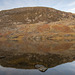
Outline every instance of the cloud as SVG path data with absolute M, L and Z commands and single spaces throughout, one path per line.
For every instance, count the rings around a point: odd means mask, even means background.
M 23 7 L 27 7 L 40 6 L 49 7 L 54 8 L 59 10 L 66 11 L 75 12 L 74 8 L 75 2 L 74 0 L 67 0 L 69 1 L 65 0 L 60 0 L 62 1 L 58 0 L 0 0 L 0 10 L 5 10 L 15 8 Z
M 71 12 L 75 13 L 75 8 L 71 8 L 73 9 L 69 9 L 66 11 Z
M 70 6 L 74 6 L 75 5 L 75 1 L 69 4 L 67 5 Z
M 39 6 L 49 6 L 53 0 L 1 0 L 0 5 L 0 10 L 4 9 L 2 10 L 15 8 L 22 7 L 26 7 Z

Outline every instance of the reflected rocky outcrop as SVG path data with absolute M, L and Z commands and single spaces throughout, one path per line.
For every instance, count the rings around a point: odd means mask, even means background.
M 6 58 L 0 59 L 0 64 L 5 67 L 10 67 L 24 69 L 36 69 L 35 64 L 36 65 L 39 64 L 37 65 L 42 65 L 46 67 L 44 67 L 43 68 L 47 67 L 45 68 L 49 68 L 54 67 L 61 64 L 74 61 L 75 60 L 74 57 L 64 56 L 57 54 L 43 54 L 45 55 L 41 54 L 43 55 L 37 54 L 32 54 L 34 53 L 30 54 L 32 53 L 28 54 L 19 55 L 15 56 L 17 55 L 11 56 L 12 55 L 8 56 L 4 57 Z M 37 69 L 41 69 L 42 68 L 37 68 Z
M 45 67 L 45 66 L 37 64 L 36 66 L 35 64 L 35 69 L 36 67 L 39 71 L 44 72 L 48 69 Z
M 24 69 L 37 69 L 43 72 L 47 70 L 49 68 L 54 67 L 61 64 L 74 61 L 75 59 L 75 41 L 73 40 L 74 41 L 69 41 L 67 42 L 63 40 L 59 41 L 60 40 L 49 40 L 37 41 L 33 40 L 33 41 L 26 40 L 24 41 L 8 41 L 0 42 L 0 65 L 4 66 L 5 67 L 10 67 Z

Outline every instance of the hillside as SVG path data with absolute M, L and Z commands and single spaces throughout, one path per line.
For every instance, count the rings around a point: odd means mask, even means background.
M 55 40 L 51 40 L 39 41 L 35 42 L 35 40 L 31 41 L 30 40 L 20 41 L 6 41 L 0 42 L 0 65 L 4 66 L 5 67 L 17 68 L 22 69 L 36 69 L 35 66 L 37 64 L 41 64 L 48 68 L 51 68 L 64 63 L 75 61 L 75 40 L 69 40 L 69 41 L 62 39 L 64 40 L 59 41 Z
M 75 15 L 71 14 L 73 13 L 68 13 L 57 10 L 52 8 L 42 7 L 28 7 L 24 8 L 19 8 L 10 10 L 2 11 L 0 13 L 0 23 L 1 21 L 0 26 L 3 25 L 9 25 L 13 24 L 11 25 L 16 24 L 31 24 L 40 22 L 44 22 L 48 23 L 58 21 L 65 19 L 74 19 L 75 17 Z
M 3 39 L 8 38 L 13 36 L 14 37 L 20 37 L 18 36 L 24 37 L 39 36 L 46 36 L 54 34 L 52 35 L 55 36 L 56 36 L 58 32 L 59 33 L 69 33 L 71 34 L 67 34 L 70 36 L 71 35 L 75 36 L 74 34 L 75 32 L 75 14 L 65 12 L 57 10 L 52 8 L 44 7 L 26 7 L 22 8 L 18 8 L 9 10 L 6 10 L 0 11 L 0 39 Z M 64 37 L 64 35 L 62 36 Z M 50 37 L 52 36 L 48 36 Z M 66 34 L 65 35 L 67 36 Z
M 23 69 L 36 69 L 34 65 L 41 64 L 48 68 L 51 68 L 64 63 L 71 62 L 75 60 L 75 14 L 62 11 L 51 8 L 43 7 L 26 7 L 22 8 L 18 8 L 9 10 L 6 10 L 0 11 L 0 65 L 4 66 L 5 67 L 9 67 Z

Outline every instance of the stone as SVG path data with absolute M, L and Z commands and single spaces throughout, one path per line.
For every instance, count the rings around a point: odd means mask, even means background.
M 44 66 L 42 65 L 35 65 L 35 69 L 36 67 L 39 71 L 44 72 L 48 69 Z

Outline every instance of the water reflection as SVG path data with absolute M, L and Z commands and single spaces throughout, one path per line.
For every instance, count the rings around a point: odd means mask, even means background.
M 16 41 L 18 40 L 14 41 L 0 41 L 0 66 L 1 64 L 0 69 L 0 75 L 17 75 L 15 74 L 22 75 L 51 75 L 49 74 L 54 75 L 74 75 L 75 73 L 74 71 L 75 67 L 75 62 L 73 62 L 75 59 L 75 41 L 74 39 L 72 40 L 65 41 L 68 39 L 64 40 L 40 40 L 42 41 L 36 40 L 32 40 Z M 38 65 L 37 69 L 36 66 L 36 65 Z M 69 62 L 71 63 L 66 63 Z M 7 67 L 9 68 L 4 68 Z M 45 73 L 42 73 L 43 72 Z
M 71 62 L 73 63 L 68 63 L 64 64 L 51 68 L 50 68 L 45 72 L 44 73 L 39 71 L 36 69 L 17 69 L 11 68 L 7 68 L 0 66 L 0 75 L 75 75 L 75 62 Z

